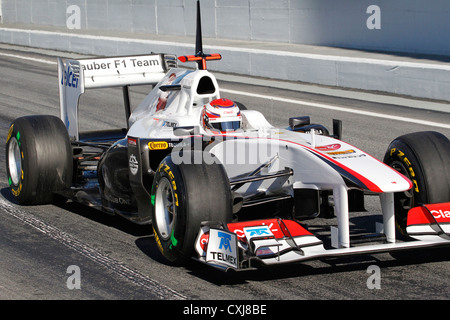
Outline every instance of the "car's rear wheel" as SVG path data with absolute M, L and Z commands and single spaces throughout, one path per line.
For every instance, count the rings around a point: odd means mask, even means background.
M 64 190 L 70 186 L 73 168 L 72 150 L 66 128 L 59 118 L 46 115 L 38 115 L 18 118 L 11 125 L 8 133 L 6 145 L 6 168 L 8 180 L 13 197 L 20 204 L 45 204 L 53 201 L 55 192 Z
M 210 221 L 227 223 L 231 221 L 232 215 L 232 208 L 231 193 L 228 178 L 223 166 L 219 163 L 207 164 L 203 162 L 198 164 L 191 163 L 174 163 L 172 157 L 168 156 L 160 164 L 155 175 L 151 194 L 152 208 L 152 221 L 155 239 L 159 249 L 165 258 L 175 264 L 184 264 L 192 255 L 194 251 L 194 243 L 202 222 Z M 194 159 L 194 152 L 187 151 L 190 155 L 184 159 Z
M 450 140 L 440 133 L 429 131 L 425 132 L 418 132 L 404 135 L 397 138 L 390 144 L 385 154 L 384 162 L 398 171 L 410 179 L 413 183 L 413 188 L 409 191 L 395 194 L 395 209 L 396 223 L 398 228 L 402 234 L 406 235 L 407 212 L 413 207 L 423 204 L 446 202 L 450 201 Z

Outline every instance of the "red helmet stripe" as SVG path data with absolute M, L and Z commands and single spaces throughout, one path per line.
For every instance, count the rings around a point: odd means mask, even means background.
M 232 107 L 234 106 L 234 102 L 228 99 L 217 99 L 209 103 L 212 105 L 210 106 L 225 108 Z

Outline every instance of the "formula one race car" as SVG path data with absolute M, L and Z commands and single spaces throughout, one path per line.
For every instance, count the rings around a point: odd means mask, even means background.
M 108 213 L 120 215 L 138 224 L 152 224 L 156 242 L 163 256 L 173 263 L 182 264 L 192 258 L 224 270 L 241 270 L 267 265 L 349 254 L 377 252 L 450 244 L 450 141 L 438 132 L 421 132 L 404 135 L 394 140 L 387 149 L 384 163 L 341 140 L 341 122 L 334 119 L 332 132 L 322 125 L 311 124 L 309 117 L 291 117 L 287 128 L 274 128 L 262 114 L 221 96 L 216 78 L 206 69 L 207 61 L 221 59 L 220 54 L 204 54 L 201 41 L 200 13 L 198 8 L 196 55 L 179 57 L 179 62 L 197 62 L 197 69 L 178 68 L 176 56 L 166 54 L 74 60 L 58 59 L 61 117 L 47 116 L 29 116 L 16 119 L 11 125 L 6 141 L 7 173 L 12 194 L 19 204 L 44 204 L 61 197 L 82 203 Z M 86 88 L 123 87 L 128 124 L 127 129 L 87 132 L 78 132 L 78 100 Z M 380 196 L 382 222 L 376 234 L 354 234 L 350 233 L 349 212 L 364 211 L 364 200 L 367 195 Z M 131 113 L 128 86 L 141 84 L 155 85 L 147 97 Z M 336 223 L 325 230 L 310 228 L 306 222 L 316 217 L 334 219 Z

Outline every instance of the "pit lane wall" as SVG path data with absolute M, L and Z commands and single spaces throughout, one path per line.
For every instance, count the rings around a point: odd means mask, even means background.
M 209 69 L 223 72 L 349 88 L 379 91 L 431 99 L 450 101 L 450 42 L 447 34 L 450 29 L 450 2 L 446 0 L 435 0 L 431 3 L 423 0 L 313 0 L 205 0 L 201 3 L 205 52 L 217 51 L 225 57 L 221 63 L 209 63 Z M 195 0 L 0 0 L 0 42 L 96 55 L 117 55 L 140 54 L 151 51 L 173 53 L 180 55 L 193 53 L 193 38 L 195 31 Z

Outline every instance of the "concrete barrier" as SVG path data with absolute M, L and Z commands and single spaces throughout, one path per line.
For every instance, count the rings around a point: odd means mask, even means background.
M 205 51 L 222 53 L 223 61 L 209 63 L 209 69 L 227 73 L 363 90 L 376 91 L 436 100 L 450 101 L 450 67 L 449 58 L 430 59 L 414 58 L 408 55 L 420 53 L 450 55 L 450 41 L 444 41 L 441 35 L 450 28 L 450 2 L 438 0 L 431 6 L 420 0 L 385 1 L 381 0 L 342 1 L 326 0 L 309 1 L 299 0 L 217 0 L 213 1 L 202 1 L 202 16 Z M 1 15 L 0 42 L 19 45 L 96 55 L 125 55 L 146 53 L 150 51 L 173 53 L 179 55 L 192 54 L 194 50 L 195 14 L 195 0 L 154 0 L 142 1 L 96 0 L 92 1 L 0 0 Z M 409 54 L 382 54 L 363 50 L 403 51 Z
M 355 49 L 442 55 L 450 55 L 450 43 L 443 35 L 450 29 L 450 2 L 446 0 L 435 0 L 431 3 L 423 0 L 398 0 L 394 1 L 378 0 L 222 0 L 201 0 L 202 18 L 204 27 L 204 36 L 208 38 L 312 45 L 351 48 Z M 196 0 L 68 0 L 64 1 L 48 0 L 0 0 L 2 18 L 2 22 L 8 24 L 24 24 L 30 27 L 41 26 L 63 27 L 70 30 L 137 32 L 156 35 L 193 36 L 195 31 Z
M 211 41 L 204 41 L 205 51 L 222 53 L 224 59 L 220 62 L 209 62 L 208 69 L 235 74 L 317 84 L 329 86 L 385 92 L 428 99 L 450 101 L 450 65 L 443 62 L 429 61 L 371 53 L 355 52 L 350 50 L 312 47 L 296 45 L 275 46 L 271 43 L 236 41 L 221 41 L 216 39 Z M 125 55 L 146 53 L 150 51 L 172 53 L 179 55 L 193 54 L 194 49 L 193 38 L 186 37 L 177 39 L 170 37 L 167 41 L 119 35 L 110 36 L 95 34 L 40 30 L 5 26 L 0 28 L 0 42 L 26 46 L 65 51 L 93 55 Z

